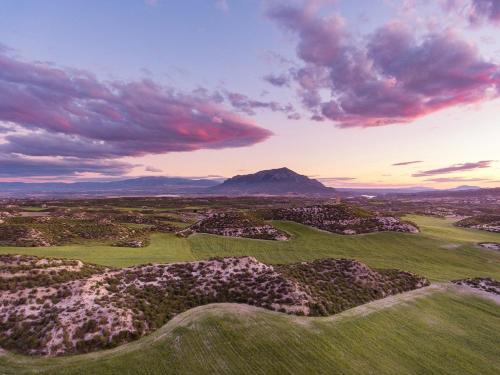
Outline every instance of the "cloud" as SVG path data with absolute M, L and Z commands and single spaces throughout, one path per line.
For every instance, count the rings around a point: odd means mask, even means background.
M 162 169 L 151 166 L 146 166 L 145 171 L 156 173 L 163 172 L 163 170 Z
M 327 118 L 342 127 L 367 127 L 410 122 L 420 117 L 449 107 L 479 102 L 499 95 L 500 81 L 500 66 L 483 59 L 474 45 L 461 39 L 459 35 L 449 31 L 417 37 L 405 24 L 395 22 L 390 23 L 359 39 L 349 33 L 343 20 L 335 15 L 325 17 L 321 11 L 321 1 L 302 1 L 300 6 L 289 2 L 273 2 L 267 9 L 268 16 L 283 28 L 297 37 L 296 51 L 304 66 L 295 70 L 294 79 L 304 106 L 310 110 L 315 119 Z
M 298 56 L 304 61 L 325 66 L 329 65 L 338 56 L 341 49 L 344 30 L 344 21 L 336 15 L 322 18 L 316 17 L 320 3 L 319 1 L 302 1 L 298 7 L 292 2 L 287 1 L 285 2 L 274 2 L 268 7 L 267 12 L 268 16 L 277 22 L 280 26 L 297 34 L 298 38 L 297 51 Z
M 273 112 L 279 112 L 283 113 L 287 115 L 289 119 L 299 119 L 300 115 L 296 113 L 294 107 L 290 104 L 283 105 L 277 102 L 273 101 L 261 101 L 252 99 L 245 95 L 239 93 L 227 91 L 226 90 L 225 94 L 230 105 L 237 111 L 244 113 L 248 115 L 254 115 L 256 114 L 255 110 L 260 109 L 265 109 L 270 110 Z
M 500 2 L 497 0 L 442 0 L 441 4 L 446 14 L 458 15 L 459 19 L 457 20 L 465 20 L 470 26 L 480 26 L 486 24 L 490 24 L 500 26 Z
M 187 178 L 197 180 L 212 180 L 217 182 L 219 181 L 223 181 L 227 179 L 227 177 L 219 175 L 215 175 L 211 174 L 212 175 L 196 176 L 185 176 L 181 178 Z
M 459 164 L 455 164 L 451 166 L 447 167 L 417 172 L 419 173 L 412 174 L 413 177 L 422 177 L 443 174 L 451 173 L 459 171 L 464 171 L 478 169 L 487 168 L 491 166 L 492 160 L 486 160 L 484 161 L 472 162 Z
M 274 86 L 279 87 L 288 86 L 290 82 L 289 81 L 289 77 L 284 74 L 278 75 L 274 75 L 270 74 L 263 77 L 264 80 Z
M 0 123 L 0 134 L 5 133 L 6 133 L 10 132 L 14 130 L 14 127 L 12 125 L 3 123 Z
M 271 136 L 271 132 L 258 126 L 253 122 L 227 110 L 214 100 L 194 93 L 185 94 L 170 88 L 160 86 L 150 80 L 131 82 L 114 81 L 102 82 L 86 71 L 59 68 L 47 64 L 23 62 L 10 56 L 5 49 L 0 51 L 0 122 L 10 123 L 23 130 L 14 134 L 8 134 L 4 137 L 6 142 L 0 145 L 0 152 L 37 156 L 55 156 L 87 158 L 112 158 L 124 156 L 140 156 L 148 154 L 248 146 L 263 141 Z
M 355 180 L 356 180 L 356 178 L 348 177 L 323 177 L 321 178 L 316 178 L 321 182 L 327 184 L 332 183 L 336 183 L 349 182 Z
M 332 180 L 343 181 L 354 180 L 357 178 L 347 177 L 325 177 L 321 178 L 318 178 L 318 180 Z
M 444 177 L 440 178 L 435 178 L 427 179 L 424 181 L 441 183 L 456 182 L 472 182 L 485 181 L 489 181 L 489 179 L 479 178 L 474 178 L 454 177 Z
M 392 166 L 402 166 L 414 164 L 418 163 L 422 163 L 424 161 L 416 160 L 414 161 L 410 161 L 400 162 L 392 164 Z
M 129 172 L 134 165 L 114 160 L 83 160 L 76 158 L 54 158 L 34 159 L 16 155 L 8 155 L 0 153 L 0 177 L 6 177 L 45 176 L 76 176 L 82 173 L 97 173 L 112 176 L 119 176 Z
M 473 24 L 479 24 L 487 22 L 491 22 L 492 24 L 500 26 L 500 1 L 496 0 L 472 0 L 471 2 L 469 14 L 469 21 Z

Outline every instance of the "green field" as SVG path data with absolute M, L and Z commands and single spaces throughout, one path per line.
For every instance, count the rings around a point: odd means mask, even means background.
M 500 329 L 500 309 L 493 302 L 460 293 L 454 289 L 428 287 L 432 290 L 419 290 L 381 300 L 326 318 L 309 318 L 290 316 L 244 305 L 228 304 L 208 305 L 193 309 L 179 315 L 155 333 L 138 341 L 111 350 L 85 355 L 43 359 L 9 355 L 0 356 L 0 372 L 4 374 L 142 374 L 146 375 L 163 374 L 485 374 L 498 374 L 500 370 L 500 349 L 498 345 L 498 333 Z
M 231 256 L 250 255 L 265 263 L 282 263 L 312 260 L 325 257 L 342 258 L 353 258 L 364 262 L 373 267 L 388 268 L 397 268 L 418 273 L 433 280 L 442 281 L 472 276 L 488 276 L 500 278 L 500 253 L 478 248 L 475 243 L 485 241 L 500 242 L 500 234 L 491 233 L 454 227 L 451 221 L 441 219 L 410 215 L 409 219 L 417 223 L 423 232 L 419 234 L 391 233 L 387 232 L 352 236 L 346 236 L 329 233 L 291 222 L 274 222 L 277 227 L 290 233 L 294 237 L 289 241 L 283 242 L 233 238 L 201 234 L 194 235 L 186 239 L 177 237 L 172 234 L 154 234 L 150 245 L 145 248 L 124 248 L 91 244 L 40 248 L 1 247 L 0 253 L 14 253 L 80 259 L 87 262 L 119 267 L 152 262 L 167 262 L 190 261 L 218 256 Z
M 245 305 L 221 304 L 202 306 L 179 315 L 153 334 L 115 349 L 84 355 L 53 358 L 34 358 L 9 354 L 0 355 L 0 374 L 238 374 L 500 374 L 500 310 L 498 304 L 463 292 L 446 284 L 435 284 L 431 287 L 376 301 L 327 318 L 310 318 L 285 315 Z M 410 216 L 422 229 L 421 234 L 383 233 L 349 236 L 332 234 L 291 222 L 274 222 L 277 227 L 292 234 L 292 240 L 283 242 L 242 239 L 197 234 L 186 239 L 170 234 L 153 234 L 150 247 L 142 248 L 123 248 L 93 244 L 40 248 L 0 247 L 0 253 L 16 253 L 55 257 L 77 258 L 89 262 L 118 267 L 151 262 L 189 261 L 217 256 L 251 255 L 266 263 L 285 263 L 328 257 L 356 258 L 374 267 L 397 268 L 418 273 L 436 282 L 471 276 L 488 276 L 500 279 L 500 252 L 477 248 L 476 243 L 486 241 L 500 242 L 500 235 L 454 227 L 452 221 L 418 216 Z

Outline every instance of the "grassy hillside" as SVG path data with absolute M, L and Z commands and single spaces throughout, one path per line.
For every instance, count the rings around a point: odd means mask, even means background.
M 249 255 L 267 263 L 284 263 L 311 260 L 328 257 L 354 258 L 362 261 L 373 267 L 390 268 L 397 268 L 418 273 L 433 280 L 446 280 L 474 276 L 488 276 L 500 278 L 500 252 L 477 248 L 474 243 L 486 241 L 500 242 L 500 234 L 491 233 L 455 227 L 450 220 L 410 215 L 409 219 L 417 223 L 423 231 L 419 234 L 393 233 L 375 233 L 363 235 L 347 236 L 329 233 L 291 222 L 274 222 L 278 228 L 292 234 L 293 238 L 289 241 L 267 241 L 225 237 L 201 234 L 194 235 L 186 239 L 177 237 L 172 234 L 156 234 L 152 236 L 151 245 L 145 248 L 126 248 L 98 245 L 76 245 L 42 248 L 0 247 L 0 253 L 12 253 L 74 258 L 93 263 L 120 267 L 151 262 L 165 262 L 188 261 L 216 256 L 226 256 Z
M 377 301 L 328 318 L 304 318 L 276 313 L 244 305 L 222 304 L 204 306 L 182 313 L 151 335 L 112 350 L 77 356 L 50 358 L 33 358 L 0 353 L 0 374 L 148 374 L 311 374 L 358 374 L 373 373 L 396 374 L 434 373 L 445 374 L 495 374 L 500 372 L 500 354 L 497 334 L 500 330 L 500 308 L 492 302 L 459 292 L 457 288 L 433 286 L 428 289 L 415 291 Z M 274 222 L 276 226 L 292 235 L 292 239 L 285 242 L 232 238 L 201 234 L 182 239 L 170 234 L 155 234 L 147 248 L 121 248 L 94 244 L 39 248 L 0 247 L 0 253 L 17 253 L 82 259 L 88 262 L 119 267 L 150 262 L 171 262 L 203 259 L 215 256 L 251 255 L 264 262 L 285 263 L 331 257 L 355 258 L 373 267 L 398 268 L 418 273 L 436 281 L 475 276 L 488 276 L 500 278 L 500 253 L 475 247 L 476 242 L 500 242 L 500 235 L 455 227 L 452 221 L 418 216 L 410 216 L 422 229 L 421 234 L 391 233 L 377 233 L 353 236 L 335 235 L 291 222 Z
M 420 290 L 374 302 L 328 318 L 305 318 L 275 313 L 244 305 L 210 305 L 190 310 L 178 316 L 152 335 L 113 350 L 78 356 L 40 359 L 6 354 L 0 357 L 0 373 L 5 374 L 115 374 L 309 374 L 362 374 L 373 373 L 396 374 L 498 374 L 500 370 L 500 354 L 497 335 L 491 333 L 500 331 L 500 309 L 493 302 L 457 292 L 455 288 L 447 290 L 431 287 L 426 290 Z

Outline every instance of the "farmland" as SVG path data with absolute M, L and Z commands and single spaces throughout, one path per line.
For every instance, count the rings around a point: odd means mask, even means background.
M 421 233 L 415 234 L 383 232 L 349 236 L 333 234 L 295 223 L 289 222 L 273 222 L 277 228 L 290 234 L 292 238 L 286 242 L 224 237 L 206 234 L 196 234 L 186 238 L 180 238 L 170 233 L 156 233 L 151 236 L 151 244 L 144 248 L 130 248 L 100 245 L 95 243 L 37 248 L 7 247 L 0 247 L 0 253 L 10 253 L 76 259 L 91 263 L 110 266 L 122 267 L 153 262 L 161 263 L 200 260 L 216 256 L 253 256 L 264 263 L 287 263 L 325 258 L 353 258 L 361 261 L 372 267 L 387 268 L 397 268 L 423 275 L 432 280 L 443 281 L 467 277 L 481 276 L 500 277 L 500 253 L 477 247 L 478 242 L 498 242 L 500 234 L 455 227 L 452 220 L 410 215 L 409 219 L 419 225 Z
M 468 287 L 466 283 L 453 284 L 449 281 L 482 278 L 500 279 L 500 252 L 479 246 L 480 243 L 498 243 L 500 234 L 456 226 L 456 219 L 407 214 L 399 219 L 418 227 L 418 232 L 382 231 L 360 234 L 333 233 L 296 222 L 283 220 L 241 221 L 242 234 L 248 224 L 265 227 L 286 235 L 286 240 L 245 238 L 217 231 L 232 223 L 218 223 L 230 212 L 248 213 L 253 202 L 233 200 L 229 202 L 191 202 L 165 207 L 125 200 L 122 205 L 97 208 L 93 202 L 86 207 L 66 207 L 41 210 L 36 204 L 28 209 L 57 216 L 54 234 L 66 228 L 65 217 L 69 217 L 71 223 L 96 217 L 114 227 L 139 230 L 147 241 L 144 247 L 119 246 L 114 238 L 76 236 L 60 245 L 32 247 L 1 246 L 0 254 L 33 255 L 40 258 L 76 259 L 89 264 L 89 275 L 99 270 L 91 265 L 112 267 L 115 279 L 123 271 L 129 276 L 136 271 L 152 283 L 162 282 L 163 267 L 167 270 L 170 263 L 176 269 L 193 262 L 222 259 L 232 262 L 235 257 L 253 257 L 292 281 L 301 283 L 325 307 L 303 317 L 281 308 L 289 314 L 269 310 L 264 303 L 238 304 L 226 302 L 245 302 L 240 297 L 205 299 L 206 303 L 179 304 L 161 317 L 145 305 L 164 306 L 160 294 L 139 294 L 134 309 L 137 321 L 146 313 L 150 327 L 133 337 L 94 347 L 77 344 L 62 356 L 26 356 L 20 353 L 44 354 L 42 347 L 29 340 L 30 347 L 5 338 L 12 351 L 0 355 L 0 373 L 5 374 L 123 374 L 180 374 L 217 373 L 237 374 L 330 373 L 363 374 L 368 372 L 408 374 L 417 373 L 497 373 L 500 367 L 496 333 L 500 328 L 498 300 L 484 298 L 486 291 Z M 392 269 L 410 272 L 431 280 L 430 286 L 379 299 L 362 297 L 355 289 L 340 292 L 314 275 L 324 275 L 331 259 L 353 259 L 375 270 Z M 43 232 L 50 219 L 20 219 L 9 217 L 6 222 L 34 220 Z M 217 234 L 201 233 L 199 224 L 208 222 Z M 343 306 L 338 304 L 337 295 L 345 296 L 354 302 Z M 17 295 L 4 309 L 17 308 Z M 38 337 L 49 340 L 41 324 Z M 295 202 L 271 202 L 279 207 Z M 125 283 L 118 297 L 130 290 Z M 119 306 L 132 305 L 135 297 L 129 296 L 130 301 Z M 158 269 L 157 276 L 143 270 Z M 118 284 L 104 287 L 113 292 Z M 87 314 L 96 313 L 89 304 Z M 181 284 L 178 289 L 183 293 L 187 289 Z M 227 212 L 223 216 L 213 216 L 218 212 Z M 76 283 L 68 276 L 68 285 Z

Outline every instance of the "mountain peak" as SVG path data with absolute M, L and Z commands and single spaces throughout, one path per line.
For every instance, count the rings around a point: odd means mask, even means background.
M 233 195 L 326 195 L 333 194 L 334 189 L 325 186 L 320 182 L 297 173 L 286 167 L 264 170 L 251 174 L 234 176 L 223 183 L 210 189 L 214 193 Z

